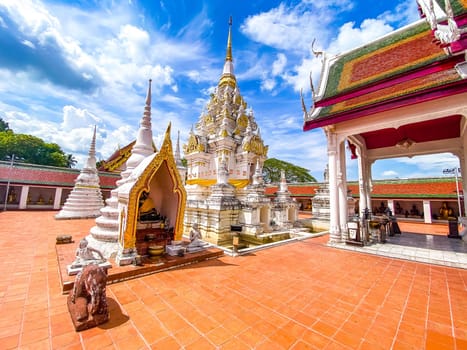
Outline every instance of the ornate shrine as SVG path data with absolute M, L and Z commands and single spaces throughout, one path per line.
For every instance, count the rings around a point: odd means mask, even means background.
M 186 193 L 174 158 L 170 135 L 170 124 L 165 134 L 164 140 L 159 151 L 143 159 L 139 165 L 134 168 L 125 183 L 121 184 L 118 189 L 119 230 L 119 249 L 116 260 L 121 265 L 133 263 L 136 255 L 146 255 L 152 244 L 165 246 L 173 240 L 181 240 L 183 231 L 183 216 L 186 199 Z M 142 210 L 146 201 L 150 201 L 151 205 L 146 210 Z

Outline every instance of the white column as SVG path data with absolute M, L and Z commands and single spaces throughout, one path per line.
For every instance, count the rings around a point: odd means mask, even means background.
M 29 186 L 27 185 L 23 186 L 22 186 L 21 190 L 19 206 L 19 209 L 26 209 L 27 207 L 27 202 L 29 191 Z
M 423 204 L 424 222 L 427 223 L 432 223 L 431 208 L 431 204 L 429 200 L 423 200 Z
M 459 154 L 459 157 L 458 155 L 461 172 L 462 173 L 458 175 L 462 182 L 463 195 L 464 195 L 463 211 L 464 217 L 467 217 L 467 201 L 465 197 L 465 196 L 467 192 L 467 165 L 465 157 L 467 145 L 466 147 L 466 138 L 464 135 L 464 146 L 460 156 Z M 460 212 L 458 216 L 462 216 Z
M 339 205 L 337 187 L 337 136 L 334 130 L 334 126 L 330 126 L 325 128 L 327 138 L 328 146 L 328 164 L 329 182 L 330 204 L 330 242 L 341 242 L 341 235 L 339 221 Z
M 372 163 L 374 162 L 370 162 L 367 158 L 365 168 L 366 169 L 365 176 L 366 191 L 367 201 L 370 211 L 371 213 L 371 206 L 372 200 L 371 202 L 372 182 Z
M 368 163 L 366 157 L 366 151 L 362 146 L 357 148 L 358 161 L 359 183 L 359 215 L 362 215 L 363 209 L 367 208 L 371 209 L 371 203 L 368 202 L 368 190 L 369 186 L 368 185 L 367 172 L 366 167 L 367 169 Z
M 388 207 L 391 211 L 393 215 L 395 215 L 395 211 L 394 208 L 395 210 L 394 204 L 394 200 L 392 199 L 388 199 L 387 203 L 388 205 Z
M 464 108 L 463 114 L 464 116 L 462 125 L 465 125 L 461 132 L 461 147 L 460 152 L 461 153 L 457 154 L 459 161 L 461 172 L 460 177 L 462 181 L 462 185 L 464 197 L 464 203 L 463 208 L 464 212 L 464 216 L 467 217 L 467 201 L 465 196 L 467 192 L 467 164 L 465 155 L 467 154 L 467 132 L 465 127 L 467 120 L 467 108 Z M 459 213 L 460 217 L 462 213 Z
M 55 191 L 54 203 L 53 204 L 53 209 L 60 209 L 61 205 L 62 188 L 61 187 L 57 187 Z
M 341 241 L 345 240 L 346 236 L 347 228 L 348 215 L 347 194 L 346 168 L 345 144 L 345 140 L 342 140 L 339 144 L 337 156 L 338 162 L 338 173 L 337 177 L 338 189 L 339 213 L 339 221 L 340 225 Z

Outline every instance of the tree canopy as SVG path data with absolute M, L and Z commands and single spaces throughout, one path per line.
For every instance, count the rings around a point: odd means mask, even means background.
M 264 162 L 263 169 L 263 178 L 266 183 L 276 183 L 280 182 L 281 178 L 281 171 L 284 170 L 287 182 L 314 182 L 318 181 L 309 173 L 309 170 L 295 165 L 275 158 L 269 158 Z
M 7 160 L 13 155 L 18 159 L 25 162 L 35 164 L 46 165 L 71 168 L 77 162 L 71 154 L 65 154 L 58 144 L 54 143 L 46 143 L 41 139 L 31 135 L 14 133 L 9 127 L 7 123 L 0 118 L 0 160 Z
M 0 117 L 0 132 L 9 131 L 10 131 L 9 124 L 2 119 Z

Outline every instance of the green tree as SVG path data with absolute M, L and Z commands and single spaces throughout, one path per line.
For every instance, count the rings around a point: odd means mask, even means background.
M 67 159 L 67 167 L 69 168 L 73 168 L 77 163 L 77 161 L 75 157 L 71 154 L 68 154 L 66 155 Z
M 68 157 L 56 143 L 47 143 L 35 136 L 4 131 L 0 133 L 0 159 L 4 160 L 13 154 L 17 157 L 28 163 L 64 167 L 68 167 Z
M 13 131 L 9 128 L 9 124 L 6 122 L 1 118 L 0 119 L 0 132 L 11 131 Z
M 287 182 L 316 182 L 316 179 L 310 174 L 308 169 L 303 168 L 287 162 L 279 160 L 275 158 L 269 158 L 264 162 L 263 169 L 263 178 L 266 183 L 276 183 L 280 182 L 281 178 L 281 171 L 284 170 Z

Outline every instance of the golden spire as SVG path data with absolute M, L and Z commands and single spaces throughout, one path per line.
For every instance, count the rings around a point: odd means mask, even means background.
M 221 78 L 219 82 L 219 86 L 222 86 L 226 84 L 232 86 L 230 87 L 235 88 L 236 84 L 236 79 L 234 73 L 233 61 L 232 56 L 231 31 L 232 25 L 232 18 L 230 15 L 229 22 L 229 28 L 227 45 L 227 49 L 225 61 L 223 71 Z
M 230 16 L 229 21 L 229 28 L 227 45 L 227 49 L 225 61 L 232 61 L 232 51 L 231 36 L 232 20 L 232 16 Z

